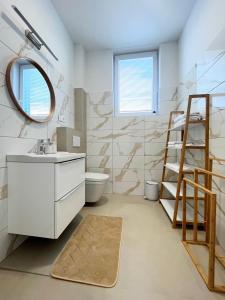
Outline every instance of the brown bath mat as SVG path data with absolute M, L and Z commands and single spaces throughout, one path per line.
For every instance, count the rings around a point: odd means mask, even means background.
M 117 281 L 117 277 L 119 261 L 119 256 L 122 226 L 122 218 L 118 217 L 101 216 L 93 215 L 87 215 L 75 231 L 59 256 L 55 261 L 51 275 L 56 278 L 83 283 L 106 287 L 113 287 Z

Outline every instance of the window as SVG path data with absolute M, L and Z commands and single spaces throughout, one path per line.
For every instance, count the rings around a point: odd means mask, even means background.
M 131 54 L 121 55 L 117 55 L 114 60 L 115 64 L 114 69 L 115 73 L 114 80 L 115 110 L 115 115 L 134 115 L 149 114 L 157 112 L 157 89 L 158 73 L 157 52 L 156 51 L 152 52 L 147 52 Z
M 20 65 L 19 72 L 20 70 L 20 88 L 19 86 L 21 106 L 25 112 L 33 117 L 45 117 L 49 114 L 50 106 L 50 93 L 47 85 L 45 80 L 39 71 L 35 67 L 30 64 Z

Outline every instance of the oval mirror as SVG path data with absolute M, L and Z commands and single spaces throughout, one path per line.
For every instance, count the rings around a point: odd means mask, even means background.
M 30 120 L 36 122 L 41 123 L 49 121 L 52 117 L 55 109 L 55 97 L 53 88 L 49 78 L 41 66 L 34 61 L 30 59 L 26 58 L 16 58 L 11 61 L 8 65 L 6 72 L 6 82 L 7 88 L 12 99 L 14 103 L 21 113 L 26 116 Z

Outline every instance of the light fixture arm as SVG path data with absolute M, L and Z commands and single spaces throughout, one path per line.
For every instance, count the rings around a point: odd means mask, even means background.
M 12 5 L 12 7 L 14 10 L 24 22 L 28 27 L 30 30 L 31 31 L 27 30 L 25 31 L 25 35 L 35 46 L 39 51 L 41 48 L 41 46 L 45 46 L 46 48 L 57 61 L 58 61 L 58 59 L 52 51 L 48 46 L 37 32 L 33 27 L 27 20 L 16 6 Z

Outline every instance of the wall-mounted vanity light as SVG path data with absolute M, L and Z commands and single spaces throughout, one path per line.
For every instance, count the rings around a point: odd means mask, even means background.
M 14 10 L 20 17 L 28 27 L 31 30 L 25 30 L 25 35 L 33 44 L 39 51 L 43 45 L 44 46 L 46 47 L 46 48 L 57 61 L 58 61 L 58 59 L 52 51 L 40 36 L 37 32 L 27 20 L 19 10 L 16 6 L 12 5 L 12 7 Z

